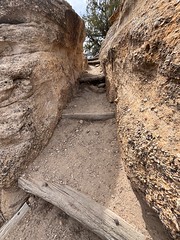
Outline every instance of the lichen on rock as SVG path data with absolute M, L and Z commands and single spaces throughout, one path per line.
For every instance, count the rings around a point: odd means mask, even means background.
M 161 220 L 172 235 L 174 239 L 178 239 L 180 235 L 179 215 L 180 211 L 179 202 L 180 190 L 179 192 L 180 174 L 179 170 L 180 164 L 180 156 L 179 152 L 180 146 L 180 116 L 179 111 L 180 107 L 180 63 L 179 65 L 180 54 L 179 50 L 180 26 L 179 18 L 180 2 L 175 0 L 169 1 L 141 1 L 139 0 L 133 1 L 126 0 L 122 2 L 113 24 L 109 31 L 101 49 L 100 57 L 106 77 L 108 90 L 108 97 L 110 101 L 115 101 L 117 105 L 118 134 L 120 141 L 120 147 L 126 170 L 134 188 L 141 191 L 149 205 L 158 213 Z

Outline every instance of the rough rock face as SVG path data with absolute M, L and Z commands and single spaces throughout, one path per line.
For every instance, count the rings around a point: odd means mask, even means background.
M 180 1 L 174 0 L 165 1 L 161 0 L 157 1 L 149 0 L 125 0 L 121 5 L 119 9 L 119 13 L 110 29 L 102 47 L 100 57 L 107 79 L 109 101 L 115 101 L 117 106 L 118 133 L 122 155 L 128 175 L 135 189 L 139 189 L 144 194 L 145 198 L 149 205 L 159 213 L 159 217 L 175 239 L 179 239 L 180 233 L 179 217 L 180 209 L 180 193 L 179 189 L 180 183 L 179 169 L 180 165 L 180 155 L 178 151 L 180 148 L 180 116 L 179 112 L 180 108 L 180 66 L 179 62 L 180 56 L 180 21 L 179 17 L 180 7 Z
M 74 88 L 76 81 L 82 69 L 82 43 L 84 39 L 84 23 L 67 2 L 60 0 L 0 0 L 0 172 L 0 187 L 8 188 L 17 177 L 28 161 L 35 158 L 43 147 L 47 144 L 60 117 L 62 110 Z

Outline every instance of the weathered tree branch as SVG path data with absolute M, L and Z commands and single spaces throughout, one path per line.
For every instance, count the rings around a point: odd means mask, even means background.
M 88 82 L 101 81 L 105 81 L 105 77 L 104 74 L 96 75 L 91 74 L 87 73 L 84 73 L 84 74 L 80 76 L 79 81 L 82 82 Z
M 30 209 L 30 208 L 27 203 L 24 203 L 23 205 L 15 215 L 6 223 L 0 228 L 0 239 L 2 240 L 6 237 L 9 232 L 11 232 L 20 221 Z
M 108 112 L 106 113 L 70 113 L 62 114 L 62 118 L 71 119 L 86 120 L 90 121 L 94 121 L 107 120 L 115 117 L 115 112 Z
M 70 216 L 75 219 L 96 234 L 103 239 L 110 240 L 145 240 L 146 238 L 145 236 L 138 232 L 131 226 L 121 218 L 117 215 L 108 209 L 102 206 L 84 194 L 81 193 L 66 185 L 60 185 L 53 183 L 47 183 L 43 181 L 35 180 L 36 179 L 27 180 L 21 177 L 18 182 L 20 187 L 27 192 L 40 197 L 58 207 L 65 212 Z

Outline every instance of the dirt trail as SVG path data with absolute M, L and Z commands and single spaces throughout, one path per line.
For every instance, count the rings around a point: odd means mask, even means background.
M 26 177 L 43 178 L 47 181 L 67 184 L 82 192 L 87 194 L 92 198 L 101 204 L 112 210 L 131 224 L 135 226 L 137 230 L 150 237 L 154 240 L 167 240 L 169 239 L 155 213 L 150 210 L 143 202 L 138 200 L 138 196 L 133 191 L 124 171 L 118 146 L 116 135 L 116 123 L 115 119 L 95 122 L 79 120 L 75 120 L 61 119 L 50 142 L 35 161 L 29 167 L 25 173 Z M 30 213 L 25 217 L 14 231 L 5 240 L 51 240 L 55 239 L 62 240 L 98 240 L 99 238 L 87 230 L 60 210 L 47 203 L 40 199 L 35 198 L 34 204 Z M 74 98 L 64 111 L 64 113 L 102 112 L 109 112 L 114 111 L 115 106 L 107 102 L 105 93 L 99 93 L 97 86 L 90 86 L 88 83 L 79 85 L 79 90 Z M 99 68 L 90 67 L 92 71 L 96 72 Z

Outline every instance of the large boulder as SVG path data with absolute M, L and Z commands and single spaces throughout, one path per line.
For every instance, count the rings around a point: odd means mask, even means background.
M 67 2 L 62 0 L 0 0 L 0 188 L 9 188 L 18 177 L 29 161 L 35 158 L 41 150 L 48 142 L 61 115 L 62 110 L 72 93 L 82 68 L 83 59 L 82 50 L 82 45 L 84 38 L 84 23 Z
M 101 50 L 100 58 L 106 75 L 109 100 L 117 102 L 117 110 L 118 132 L 122 156 L 128 176 L 130 179 L 134 188 L 140 190 L 151 207 L 158 212 L 160 218 L 164 224 L 171 233 L 174 239 L 179 239 L 180 233 L 179 217 L 180 207 L 180 193 L 179 189 L 180 179 L 180 155 L 178 152 L 180 148 L 180 116 L 179 112 L 180 108 L 180 41 L 180 23 L 179 19 L 180 5 L 180 1 L 174 0 L 169 1 L 139 0 L 126 0 L 121 2 L 119 9 L 118 14 L 111 18 L 114 22 L 108 33 Z

